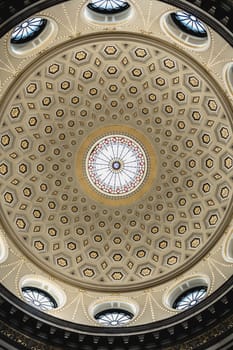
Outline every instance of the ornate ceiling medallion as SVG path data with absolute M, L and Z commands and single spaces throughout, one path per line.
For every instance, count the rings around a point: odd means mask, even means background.
M 94 144 L 89 153 L 86 162 L 86 169 L 88 177 L 92 185 L 99 191 L 107 195 L 120 196 L 134 192 L 142 183 L 146 175 L 147 163 L 146 156 L 141 146 L 134 140 L 124 135 L 110 135 L 99 140 Z
M 99 203 L 103 203 L 105 206 L 118 207 L 125 205 L 130 205 L 142 197 L 151 190 L 156 179 L 158 171 L 157 166 L 157 157 L 156 150 L 146 136 L 134 128 L 121 124 L 117 125 L 110 125 L 97 129 L 88 135 L 88 136 L 82 143 L 78 149 L 76 155 L 76 176 L 83 191 L 91 198 Z

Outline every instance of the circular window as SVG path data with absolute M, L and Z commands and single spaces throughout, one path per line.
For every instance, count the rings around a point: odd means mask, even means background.
M 193 14 L 182 11 L 175 12 L 170 12 L 161 17 L 161 26 L 165 32 L 175 40 L 176 40 L 181 44 L 185 45 L 197 50 L 204 50 L 209 46 L 210 42 L 210 37 L 208 34 L 208 30 L 204 23 L 195 16 Z
M 182 311 L 194 306 L 202 300 L 207 296 L 208 287 L 209 283 L 209 278 L 207 277 L 198 276 L 191 279 L 182 282 L 168 291 L 168 293 L 164 295 L 164 301 L 165 305 L 174 310 Z
M 48 42 L 54 38 L 57 34 L 58 28 L 56 23 L 54 20 L 40 17 L 31 17 L 22 22 L 14 28 L 11 34 L 9 45 L 9 50 L 12 55 L 17 56 L 25 57 L 29 54 L 34 54 L 48 47 Z
M 20 44 L 31 41 L 32 40 L 39 36 L 40 34 L 45 28 L 47 24 L 47 20 L 43 18 L 37 17 L 33 18 L 30 18 L 21 23 L 17 26 L 14 29 L 11 36 L 11 43 L 14 44 Z
M 199 286 L 190 289 L 181 294 L 175 301 L 173 305 L 173 308 L 177 310 L 185 310 L 190 308 L 196 305 L 197 304 L 206 297 L 207 293 L 207 287 L 205 286 Z
M 20 282 L 20 288 L 23 299 L 25 301 L 32 306 L 42 311 L 47 311 L 59 308 L 65 304 L 66 300 L 66 296 L 64 292 L 59 285 L 41 276 L 27 275 L 22 278 Z
M 104 326 L 108 326 L 112 327 L 121 326 L 127 324 L 134 316 L 133 314 L 126 310 L 120 309 L 108 309 L 100 312 L 95 315 L 95 319 L 102 325 Z
M 132 193 L 141 185 L 146 175 L 147 167 L 147 161 L 146 156 L 142 148 L 135 140 L 123 135 L 110 135 L 97 141 L 92 147 L 86 159 L 86 169 L 89 180 L 96 189 L 104 194 L 117 196 Z
M 56 300 L 47 292 L 38 288 L 34 287 L 31 287 L 27 286 L 29 287 L 23 287 L 22 289 L 22 293 L 25 301 L 29 304 L 36 308 L 37 308 L 42 311 L 46 311 L 57 308 L 58 306 Z
M 129 17 L 130 6 L 128 2 L 121 0 L 91 0 L 93 1 L 89 2 L 86 8 L 87 10 L 86 14 L 89 19 L 98 22 L 105 22 L 103 23 L 110 22 L 114 22 L 123 20 Z
M 207 31 L 205 25 L 193 15 L 189 13 L 180 11 L 173 13 L 171 13 L 171 17 L 174 22 L 178 27 L 180 29 L 187 33 L 196 37 L 204 38 L 207 37 Z
M 129 8 L 129 4 L 125 1 L 121 0 L 92 0 L 87 6 L 88 6 L 88 8 L 98 13 L 109 14 L 113 14 L 121 12 Z
M 114 327 L 127 325 L 131 320 L 135 318 L 138 313 L 139 307 L 134 301 L 130 300 L 130 302 L 111 300 L 113 301 L 109 301 L 95 304 L 90 306 L 89 311 L 93 318 L 102 326 Z

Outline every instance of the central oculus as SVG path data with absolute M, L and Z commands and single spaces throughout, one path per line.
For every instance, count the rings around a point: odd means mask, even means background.
M 117 196 L 129 194 L 135 191 L 142 183 L 146 175 L 147 165 L 147 159 L 143 149 L 136 140 L 124 135 L 110 135 L 100 139 L 93 144 L 87 156 L 86 163 L 87 176 L 90 182 L 95 188 L 95 189 L 104 194 L 113 196 Z

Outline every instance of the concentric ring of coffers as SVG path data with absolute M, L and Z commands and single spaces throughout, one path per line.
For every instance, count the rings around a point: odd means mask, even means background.
M 210 78 L 186 55 L 174 54 L 170 46 L 159 41 L 141 39 L 133 36 L 121 37 L 111 34 L 108 40 L 100 35 L 94 45 L 90 39 L 80 39 L 78 49 L 76 42 L 71 42 L 54 56 L 46 55 L 28 71 L 25 86 L 12 88 L 11 106 L 1 113 L 6 122 L 1 134 L 2 157 L 0 167 L 0 174 L 6 186 L 2 194 L 3 212 L 9 211 L 14 232 L 19 232 L 19 243 L 28 250 L 31 241 L 30 249 L 36 254 L 32 257 L 57 274 L 61 273 L 72 282 L 100 288 L 100 277 L 105 285 L 112 289 L 112 284 L 139 287 L 142 280 L 150 283 L 171 277 L 174 271 L 188 266 L 187 262 L 192 260 L 205 247 L 209 247 L 212 238 L 217 236 L 218 228 L 223 225 L 231 199 L 230 173 L 232 165 L 232 156 L 230 147 L 231 131 L 229 112 L 218 95 Z M 142 133 L 152 146 L 146 153 L 149 162 L 148 173 L 153 173 L 150 166 L 150 159 L 155 153 L 159 164 L 153 181 L 137 201 L 132 200 L 129 207 L 122 209 L 113 202 L 113 206 L 106 208 L 104 195 L 96 200 L 88 194 L 85 187 L 80 186 L 81 180 L 76 173 L 77 159 L 81 145 L 94 131 L 103 129 L 107 124 L 110 129 L 118 125 Z M 49 246 L 53 262 L 44 261 Z M 45 237 L 39 235 L 45 225 Z M 89 105 L 93 106 L 93 114 L 89 113 Z M 44 76 L 44 84 L 40 82 L 39 76 Z M 85 169 L 85 160 L 79 166 Z M 57 98 L 52 92 L 55 88 L 57 92 Z M 113 35 L 116 44 L 111 44 Z M 128 197 L 134 198 L 136 191 Z M 216 169 L 216 161 L 221 168 Z M 151 245 L 155 248 L 151 255 Z M 175 236 L 171 238 L 171 229 Z M 80 246 L 86 246 L 82 252 Z M 159 74 L 155 67 L 160 67 Z M 129 251 L 132 258 L 128 260 Z M 127 261 L 123 268 L 121 263 Z M 128 49 L 125 55 L 125 44 Z M 30 231 L 31 239 L 27 239 Z
M 186 283 L 178 282 L 175 289 L 173 284 L 171 291 L 170 290 L 172 298 L 169 298 L 170 304 L 167 304 L 167 300 L 165 300 L 165 306 L 172 308 L 179 298 L 184 300 L 184 304 L 189 307 L 194 304 L 198 303 L 200 295 L 196 293 L 201 292 L 201 300 L 203 295 L 206 297 L 207 291 L 211 291 L 210 283 L 205 280 L 196 279 L 194 284 L 193 280 Z M 115 322 L 120 320 L 118 316 L 124 315 L 131 325 L 137 315 L 134 309 L 129 307 L 129 305 L 120 305 L 119 300 L 115 299 L 115 305 L 116 309 L 112 308 L 112 304 L 102 303 L 100 309 L 103 310 L 99 314 L 91 312 L 90 316 L 97 320 L 99 317 L 106 322 L 105 316 L 108 315 L 107 318 L 108 326 L 116 326 L 120 324 L 114 324 L 109 323 L 109 320 Z M 232 236 L 230 236 L 223 248 L 225 258 L 227 262 L 232 262 L 233 252 Z M 44 296 L 47 292 L 47 286 L 43 291 L 44 286 L 35 287 L 33 280 L 31 280 L 27 287 L 22 288 L 32 290 L 38 294 Z M 229 86 L 229 92 L 232 88 L 232 69 L 228 66 L 226 73 L 226 79 Z M 2 254 L 3 258 L 0 262 L 4 263 L 7 258 L 8 252 L 8 247 L 5 240 L 2 248 L 0 239 L 0 248 L 5 254 Z M 39 238 L 35 242 L 35 246 L 39 251 L 43 250 L 44 241 L 42 243 Z M 58 232 L 53 226 L 48 230 L 52 237 L 57 237 Z M 220 192 L 223 197 L 226 198 L 228 191 L 228 187 L 223 187 Z M 198 246 L 200 240 L 196 238 L 189 243 L 193 247 Z M 117 234 L 114 238 L 114 244 L 121 244 L 121 237 Z M 5 196 L 9 203 L 11 203 L 12 198 L 10 193 L 6 191 Z M 70 249 L 74 249 L 76 242 L 67 242 L 67 248 L 69 244 Z M 134 237 L 135 241 L 141 241 L 141 236 L 143 235 L 137 233 Z M 98 252 L 96 251 L 91 251 L 89 255 L 96 259 Z M 101 242 L 102 236 L 100 235 L 95 235 L 95 242 Z M 205 182 L 203 185 L 203 189 L 207 194 L 206 190 L 209 188 L 209 184 Z M 117 262 L 121 258 L 121 254 L 116 253 L 114 256 Z M 37 119 L 33 116 L 30 122 L 32 127 Z M 3 134 L 3 143 L 7 145 L 8 139 Z M 225 129 L 221 129 L 221 133 L 227 137 L 227 133 Z M 49 205 L 50 208 L 55 208 L 55 204 L 51 201 Z M 138 251 L 136 256 L 143 256 L 144 252 Z M 79 235 L 83 234 L 83 228 L 78 228 Z M 22 140 L 22 145 L 26 150 L 26 144 L 25 140 Z M 44 145 L 40 145 L 40 153 L 45 149 Z M 30 190 L 29 186 L 25 191 L 25 194 L 30 194 Z M 192 158 L 190 161 L 190 165 L 194 166 L 195 162 Z M 153 226 L 152 230 L 155 234 L 158 228 Z M 47 191 L 46 184 L 42 184 L 42 188 Z M 52 300 L 54 296 L 52 292 L 50 296 L 46 296 Z M 166 242 L 161 242 L 161 246 L 166 247 Z M 184 203 L 184 198 L 180 198 L 180 203 Z M 32 48 L 31 52 L 36 52 L 36 48 Z M 112 106 L 116 105 L 116 101 L 112 101 Z M 191 303 L 187 303 L 187 298 L 191 299 Z M 54 307 L 56 308 L 56 302 L 52 301 Z M 188 47 L 189 45 L 184 40 L 184 44 Z M 197 121 L 199 117 L 198 115 L 194 118 Z M 30 42 L 34 42 L 34 38 L 31 38 Z M 226 165 L 230 160 L 226 158 Z M 62 110 L 57 113 L 61 116 Z M 63 265 L 65 260 L 60 260 Z M 178 31 L 182 36 L 182 30 Z M 73 101 L 77 101 L 77 97 L 75 97 Z M 58 155 L 58 149 L 54 154 Z M 206 140 L 209 138 L 203 135 Z M 104 17 L 100 17 L 102 22 Z M 18 224 L 23 224 L 20 220 Z M 100 228 L 104 224 L 101 222 Z M 182 231 L 185 230 L 182 226 Z M 134 224 L 132 221 L 132 228 Z M 112 20 L 115 21 L 116 17 Z M 48 43 L 47 40 L 44 44 Z M 35 212 L 36 215 L 40 214 Z M 177 286 L 179 283 L 179 289 Z M 194 291 L 196 294 L 192 294 Z M 132 107 L 132 102 L 130 106 Z M 167 132 L 169 134 L 168 129 Z

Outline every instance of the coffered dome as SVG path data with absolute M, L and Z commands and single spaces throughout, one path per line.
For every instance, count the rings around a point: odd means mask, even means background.
M 2 37 L 0 69 L 2 73 L 0 115 L 0 185 L 1 207 L 0 260 L 2 284 L 20 299 L 59 319 L 95 327 L 140 326 L 167 319 L 181 313 L 185 304 L 192 307 L 218 290 L 232 276 L 232 172 L 233 164 L 232 141 L 232 48 L 215 30 L 193 15 L 160 1 L 151 1 L 146 5 L 139 1 L 125 2 L 103 2 L 72 0 L 41 11 Z
M 175 53 L 171 46 L 161 41 L 123 33 L 118 34 L 91 36 L 65 43 L 56 51 L 47 53 L 26 68 L 5 98 L 2 110 L 1 146 L 2 152 L 0 171 L 2 179 L 2 219 L 12 237 L 35 262 L 76 284 L 89 288 L 114 290 L 139 289 L 146 284 L 152 286 L 173 277 L 179 272 L 186 270 L 203 256 L 222 234 L 229 219 L 231 203 L 232 135 L 230 108 L 226 99 L 214 83 L 211 76 L 186 55 L 179 52 Z

